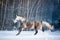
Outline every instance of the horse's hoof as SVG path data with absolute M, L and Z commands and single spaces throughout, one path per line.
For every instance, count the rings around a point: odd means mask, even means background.
M 46 30 L 43 29 L 42 31 L 44 32 Z
M 37 33 L 33 34 L 36 35 L 36 34 Z
M 19 34 L 16 34 L 17 37 Z
M 51 30 L 51 32 L 54 32 L 56 30 Z

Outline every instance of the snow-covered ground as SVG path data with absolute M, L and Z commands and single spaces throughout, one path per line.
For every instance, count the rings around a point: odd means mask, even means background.
M 60 40 L 60 31 L 50 32 L 52 31 L 44 31 L 46 32 L 39 31 L 37 35 L 34 35 L 35 32 L 33 31 L 22 31 L 20 35 L 16 36 L 16 33 L 19 31 L 0 31 L 0 40 Z

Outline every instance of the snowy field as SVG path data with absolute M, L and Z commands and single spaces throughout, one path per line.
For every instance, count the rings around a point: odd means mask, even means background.
M 34 35 L 34 31 L 22 31 L 20 35 L 16 36 L 16 33 L 19 31 L 0 31 L 0 40 L 60 40 L 60 31 L 50 32 L 52 31 L 44 31 L 46 32 L 39 31 L 37 35 Z

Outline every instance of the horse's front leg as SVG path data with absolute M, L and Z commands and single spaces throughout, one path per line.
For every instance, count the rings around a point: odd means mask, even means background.
M 19 35 L 22 30 L 22 27 L 19 27 L 18 33 L 15 35 Z
M 38 30 L 36 26 L 35 29 L 35 34 L 34 34 L 35 36 L 38 32 Z

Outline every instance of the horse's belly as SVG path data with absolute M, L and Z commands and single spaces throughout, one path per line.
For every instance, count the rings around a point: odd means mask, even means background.
M 34 29 L 34 25 L 30 25 L 26 27 L 30 28 L 28 29 Z
M 34 26 L 33 26 L 29 29 L 34 29 Z

